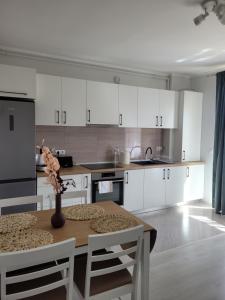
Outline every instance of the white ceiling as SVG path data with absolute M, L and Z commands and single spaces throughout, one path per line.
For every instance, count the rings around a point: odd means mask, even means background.
M 193 18 L 202 12 L 198 5 L 187 5 L 188 1 L 194 0 L 50 0 L 0 0 L 0 48 L 16 49 L 51 56 L 64 58 L 92 63 L 146 71 L 178 72 L 192 74 L 211 73 L 225 68 L 225 26 L 221 25 L 214 14 L 206 19 L 204 23 L 197 27 L 193 24 Z

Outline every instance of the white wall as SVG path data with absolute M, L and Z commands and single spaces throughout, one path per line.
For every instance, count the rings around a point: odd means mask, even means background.
M 173 90 L 178 91 L 183 90 L 187 90 L 191 89 L 191 80 L 190 76 L 177 74 L 171 74 L 170 79 L 170 89 Z
M 205 187 L 204 194 L 205 200 L 211 204 L 212 198 L 212 177 L 213 155 L 214 134 L 215 116 L 216 94 L 216 76 L 206 76 L 204 77 L 192 78 L 191 83 L 191 87 L 195 90 L 204 93 L 203 104 L 202 124 L 201 147 L 201 159 L 206 162 L 205 169 Z
M 27 67 L 35 68 L 37 71 L 37 73 L 42 73 L 59 76 L 71 77 L 97 81 L 113 82 L 114 76 L 119 76 L 121 80 L 121 84 L 125 84 L 132 85 L 166 89 L 168 85 L 169 76 L 159 75 L 156 76 L 151 74 L 147 74 L 128 71 L 98 66 L 94 66 L 90 65 L 72 62 L 56 60 L 57 59 L 50 59 L 42 57 L 37 57 L 29 55 L 15 54 L 5 53 L 0 52 L 0 64 L 6 64 Z

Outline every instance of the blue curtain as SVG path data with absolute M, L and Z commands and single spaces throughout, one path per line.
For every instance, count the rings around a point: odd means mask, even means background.
M 225 214 L 225 72 L 221 72 L 217 74 L 216 83 L 216 116 L 215 129 L 214 142 L 213 165 L 213 189 L 212 194 L 213 206 L 215 209 L 216 213 L 220 213 Z

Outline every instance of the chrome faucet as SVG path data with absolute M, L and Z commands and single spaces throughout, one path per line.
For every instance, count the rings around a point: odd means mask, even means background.
M 148 147 L 145 152 L 145 160 L 147 160 L 148 151 L 150 151 L 150 155 L 149 160 L 152 160 L 153 158 L 153 152 L 151 147 Z

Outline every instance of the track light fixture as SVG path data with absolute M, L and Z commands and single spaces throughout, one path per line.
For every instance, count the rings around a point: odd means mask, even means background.
M 201 14 L 195 18 L 194 17 L 194 21 L 193 19 L 195 25 L 197 26 L 201 24 L 206 18 L 207 16 L 208 18 L 209 14 L 208 12 L 203 13 L 205 14 Z
M 221 24 L 225 25 L 225 3 L 218 3 L 218 0 L 205 0 L 200 4 L 205 13 L 200 14 L 199 16 L 195 17 L 193 21 L 196 26 L 200 25 L 209 15 L 210 13 L 214 12 L 218 18 L 221 23 Z

